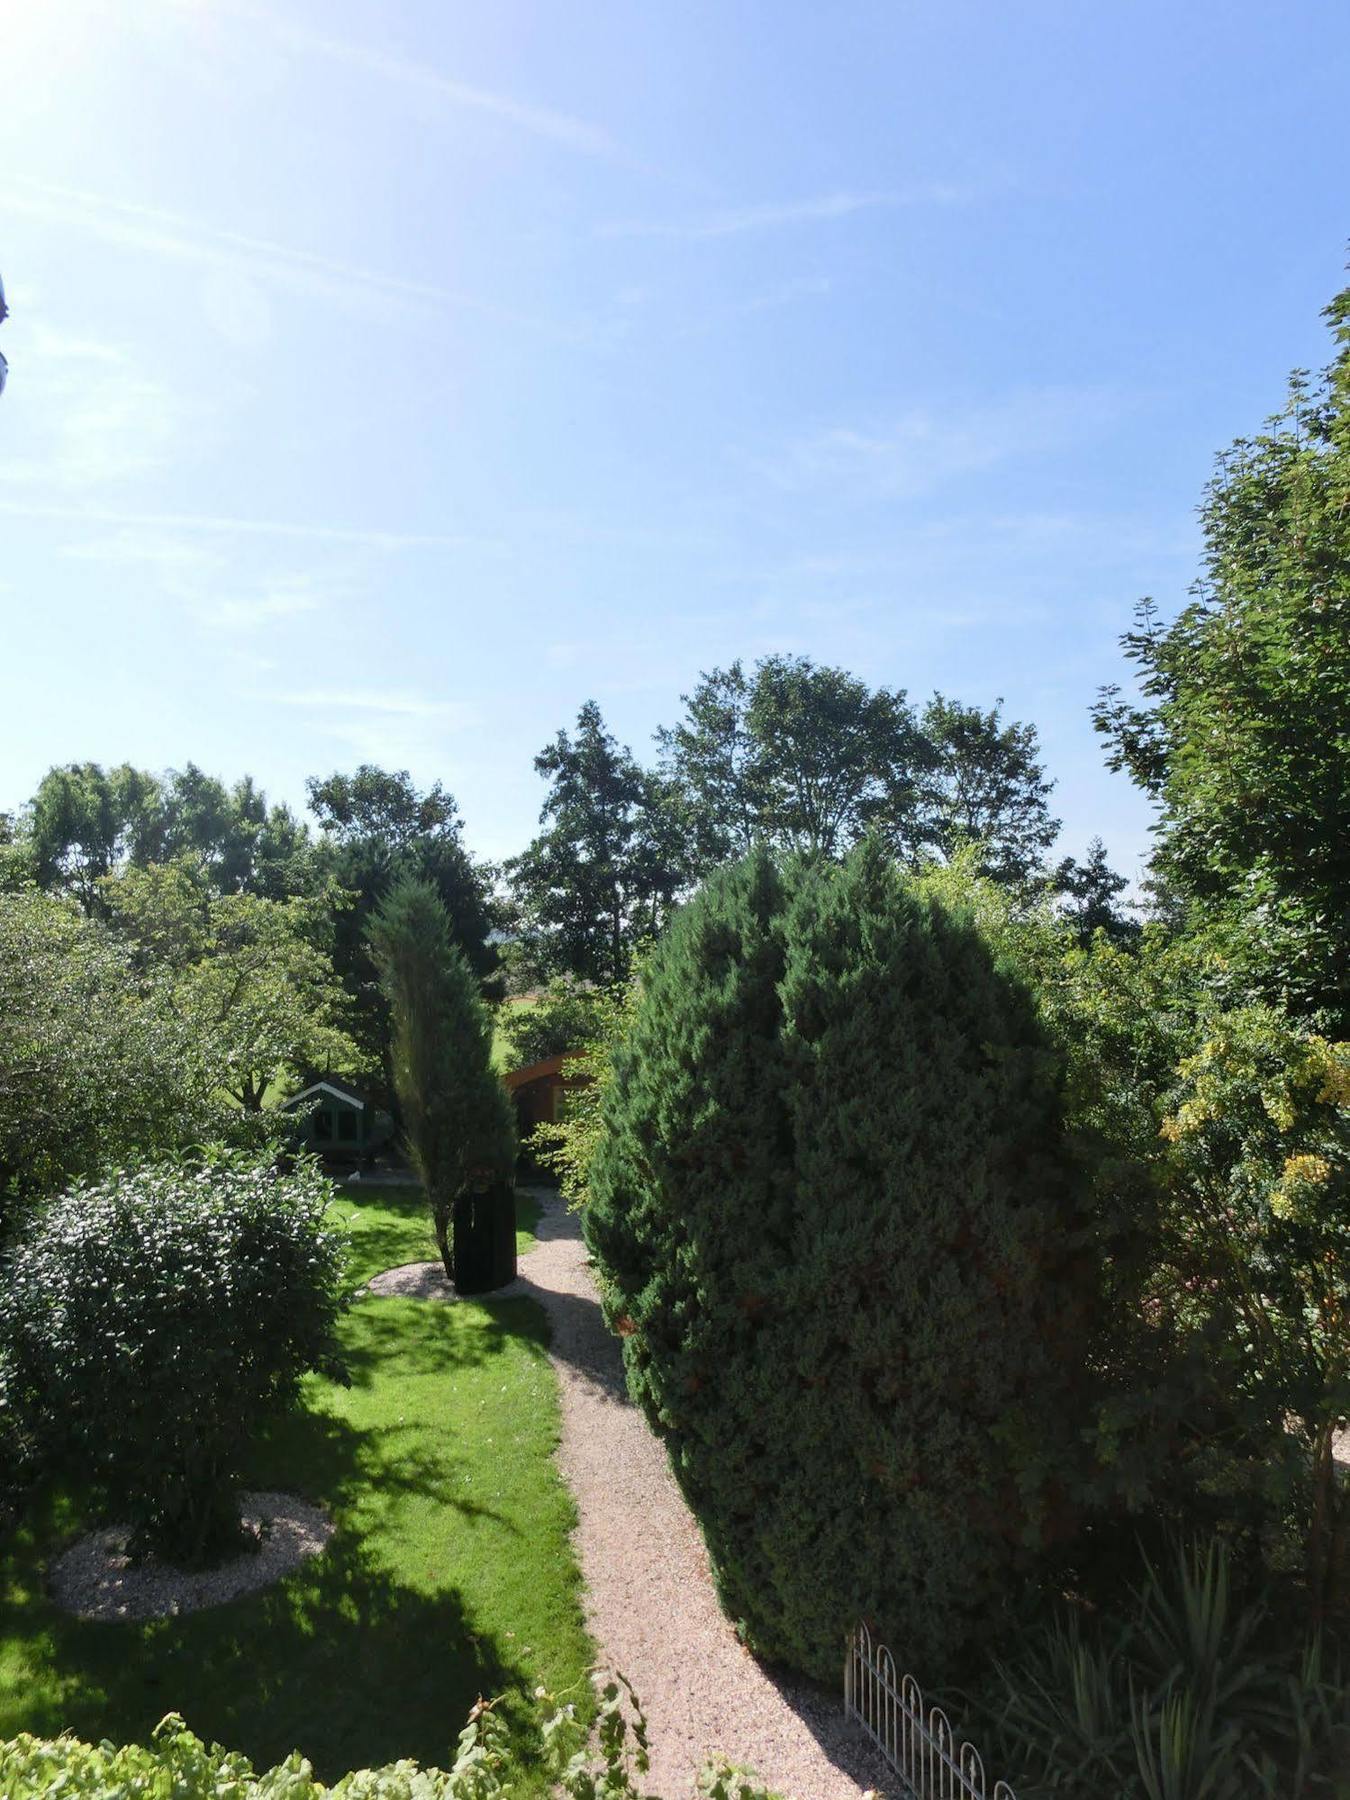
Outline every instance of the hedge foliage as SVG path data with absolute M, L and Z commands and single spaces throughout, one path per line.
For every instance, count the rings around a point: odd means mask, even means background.
M 584 1225 L 624 1349 L 630 1389 L 669 1448 L 674 1470 L 705 1532 L 722 1601 L 757 1652 L 835 1681 L 849 1627 L 866 1617 L 911 1665 L 941 1681 L 971 1637 L 988 1640 L 1043 1551 L 1072 1529 L 1080 1428 L 1091 1400 L 1084 1368 L 1100 1273 L 1061 1119 L 1058 1069 L 1024 991 L 999 968 L 969 919 L 920 896 L 872 842 L 837 867 L 779 866 L 761 853 L 713 878 L 659 945 L 607 1093 Z
M 119 1173 L 72 1190 L 37 1213 L 5 1259 L 0 1286 L 0 1436 L 8 1428 L 42 1468 L 99 1488 L 112 1516 L 131 1523 L 133 1554 L 152 1550 L 184 1565 L 203 1564 L 239 1545 L 238 1485 L 243 1456 L 262 1423 L 294 1402 L 302 1374 L 317 1367 L 339 1375 L 336 1334 L 344 1240 L 323 1223 L 331 1187 L 312 1164 L 282 1177 L 263 1164 L 232 1158 L 194 1168 L 173 1164 Z

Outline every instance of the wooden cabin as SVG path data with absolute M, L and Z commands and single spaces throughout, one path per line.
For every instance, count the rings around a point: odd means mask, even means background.
M 506 1074 L 504 1080 L 515 1106 L 520 1140 L 523 1145 L 538 1124 L 557 1123 L 561 1117 L 566 1093 L 589 1084 L 592 1078 L 588 1074 L 576 1072 L 575 1065 L 583 1059 L 583 1053 L 570 1051 L 560 1053 Z M 564 1065 L 570 1065 L 574 1072 L 563 1074 Z

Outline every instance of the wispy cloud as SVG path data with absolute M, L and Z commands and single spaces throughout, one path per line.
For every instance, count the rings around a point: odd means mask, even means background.
M 109 526 L 129 531 L 180 532 L 283 539 L 389 551 L 412 550 L 450 551 L 473 547 L 479 549 L 500 547 L 491 540 L 459 534 L 391 530 L 225 515 L 141 512 L 105 507 L 0 499 L 0 516 L 31 520 L 51 520 L 79 526 Z
M 1103 389 L 1040 388 L 1016 391 L 976 407 L 912 408 L 898 416 L 865 425 L 833 425 L 792 439 L 769 452 L 753 452 L 743 457 L 750 467 L 776 486 L 797 493 L 818 490 L 859 499 L 903 499 L 927 493 L 947 481 L 976 474 L 1014 459 L 1057 449 L 1096 433 L 1119 420 L 1125 403 L 1120 396 Z
M 171 389 L 144 373 L 134 358 L 120 346 L 62 332 L 41 323 L 33 327 L 26 341 L 24 379 L 38 421 L 35 454 L 6 460 L 0 472 L 3 485 L 76 487 L 100 485 L 157 468 L 167 460 L 178 435 L 182 409 Z
M 883 191 L 843 191 L 785 202 L 764 203 L 722 210 L 683 220 L 619 220 L 598 226 L 595 235 L 606 238 L 659 238 L 692 241 L 712 240 L 832 221 L 874 210 L 916 205 L 951 205 L 968 199 L 968 190 L 955 185 L 936 184 L 911 189 Z
M 436 720 L 459 728 L 476 722 L 477 710 L 467 703 L 432 701 L 419 694 L 410 692 L 349 689 L 309 689 L 277 693 L 266 696 L 275 703 L 302 709 L 336 712 L 356 712 L 382 714 L 392 718 Z
M 257 594 L 250 596 L 217 598 L 204 604 L 199 615 L 203 623 L 220 630 L 235 632 L 251 632 L 278 624 L 283 620 L 317 612 L 331 602 L 331 594 L 322 592 L 311 575 L 301 574 L 277 576 L 265 583 Z
M 382 49 L 328 35 L 294 23 L 269 9 L 240 1 L 222 9 L 252 26 L 264 28 L 284 48 L 354 70 L 369 78 L 416 91 L 449 108 L 486 117 L 508 127 L 586 155 L 603 156 L 617 153 L 612 137 L 603 128 L 564 112 L 459 80 L 420 60 L 393 55 Z
M 253 275 L 332 298 L 370 297 L 446 305 L 478 304 L 439 285 L 398 277 L 256 236 L 213 228 L 169 211 L 22 176 L 11 177 L 0 194 L 0 209 L 75 227 L 106 241 L 185 263 L 225 270 L 247 267 Z

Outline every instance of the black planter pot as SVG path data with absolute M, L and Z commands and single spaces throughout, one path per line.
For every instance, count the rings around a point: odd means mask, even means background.
M 455 1290 L 466 1295 L 490 1292 L 511 1282 L 517 1273 L 515 1199 L 514 1189 L 504 1182 L 486 1190 L 466 1193 L 454 1201 L 452 1256 Z

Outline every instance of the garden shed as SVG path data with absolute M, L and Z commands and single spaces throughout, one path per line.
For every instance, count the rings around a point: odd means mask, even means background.
M 326 1075 L 280 1103 L 282 1112 L 302 1114 L 298 1122 L 298 1134 L 305 1146 L 323 1155 L 365 1157 L 384 1145 L 389 1135 L 388 1120 L 359 1089 L 333 1075 Z

